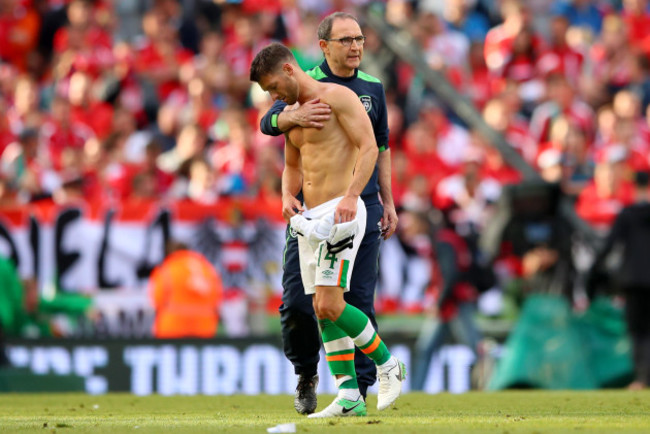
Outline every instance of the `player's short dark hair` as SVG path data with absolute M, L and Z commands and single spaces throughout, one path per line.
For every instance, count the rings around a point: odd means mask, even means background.
M 357 18 L 353 15 L 349 13 L 345 12 L 334 12 L 323 19 L 320 23 L 318 29 L 318 36 L 319 40 L 326 40 L 331 38 L 331 34 L 333 22 L 338 19 L 351 19 L 359 24 Z
M 251 64 L 250 73 L 250 81 L 259 82 L 262 77 L 268 74 L 275 72 L 278 67 L 284 63 L 289 62 L 295 64 L 297 63 L 293 54 L 287 47 L 279 43 L 272 43 L 261 50 L 256 56 Z

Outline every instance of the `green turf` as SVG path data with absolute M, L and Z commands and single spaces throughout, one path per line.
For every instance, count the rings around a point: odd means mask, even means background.
M 431 432 L 450 433 L 472 432 L 515 433 L 601 432 L 606 433 L 650 433 L 650 392 L 606 391 L 572 392 L 519 391 L 514 392 L 425 395 L 412 393 L 401 397 L 396 406 L 380 413 L 376 409 L 376 396 L 369 397 L 367 417 L 361 418 L 311 420 L 294 412 L 291 396 L 256 396 L 138 397 L 126 394 L 113 394 L 98 396 L 75 394 L 16 394 L 0 395 L 0 432 L 33 433 L 149 433 L 168 432 L 181 433 L 210 432 L 263 433 L 269 427 L 282 423 L 296 423 L 297 432 L 321 433 L 427 433 Z M 321 396 L 319 409 L 330 403 L 332 396 Z

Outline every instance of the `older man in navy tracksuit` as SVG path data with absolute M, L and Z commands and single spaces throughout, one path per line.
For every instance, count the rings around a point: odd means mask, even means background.
M 364 38 L 356 18 L 350 14 L 339 12 L 327 16 L 320 24 L 318 31 L 319 43 L 325 57 L 324 63 L 306 72 L 319 81 L 335 83 L 348 87 L 358 95 L 371 120 L 377 144 L 380 152 L 377 165 L 361 196 L 365 204 L 367 212 L 366 232 L 356 258 L 351 283 L 351 290 L 345 294 L 345 301 L 360 309 L 368 316 L 376 329 L 374 293 L 377 282 L 380 239 L 390 237 L 396 228 L 397 218 L 391 192 L 391 175 L 386 106 L 383 85 L 378 79 L 358 70 L 363 53 Z M 312 413 L 317 406 L 316 389 L 318 382 L 317 369 L 320 347 L 319 331 L 310 296 L 305 295 L 300 274 L 297 240 L 287 228 L 283 267 L 283 303 L 280 308 L 282 331 L 285 354 L 292 363 L 299 378 L 294 404 L 297 411 L 305 414 Z M 292 110 L 285 110 L 287 104 L 277 100 L 261 121 L 261 129 L 265 134 L 278 136 L 295 126 L 321 128 L 323 122 L 329 118 L 330 111 L 327 105 L 314 100 Z M 360 391 L 365 399 L 367 388 L 376 381 L 376 371 L 374 363 L 357 349 L 355 357 L 355 363 Z

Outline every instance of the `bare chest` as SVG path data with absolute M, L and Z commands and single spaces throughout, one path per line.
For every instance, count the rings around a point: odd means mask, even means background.
M 299 148 L 307 144 L 312 144 L 325 145 L 334 141 L 339 141 L 342 134 L 340 127 L 333 120 L 329 120 L 322 129 L 310 128 L 293 128 L 289 133 L 289 138 L 294 145 Z

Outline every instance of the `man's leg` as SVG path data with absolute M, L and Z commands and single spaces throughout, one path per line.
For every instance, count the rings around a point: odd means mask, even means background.
M 352 273 L 351 285 L 350 290 L 344 294 L 345 301 L 360 310 L 369 318 L 374 329 L 378 330 L 375 314 L 374 299 L 378 276 L 378 262 L 380 242 L 380 231 L 377 225 L 383 214 L 383 208 L 381 203 L 366 205 L 367 217 L 366 232 L 356 256 L 355 263 Z M 375 383 L 377 375 L 375 363 L 357 348 L 355 354 L 355 366 L 360 393 L 366 398 L 367 388 Z
M 331 287 L 316 287 L 316 293 L 314 299 L 314 305 L 318 317 L 329 370 L 334 377 L 338 391 L 336 398 L 329 406 L 317 413 L 311 414 L 308 418 L 317 418 L 363 416 L 367 414 L 365 401 L 359 392 L 354 362 L 355 344 L 349 335 L 337 325 L 335 320 L 347 306 L 343 299 L 341 287 L 329 286 Z
M 377 365 L 379 384 L 378 402 L 377 406 L 379 410 L 383 410 L 392 404 L 397 399 L 401 392 L 402 384 L 406 377 L 406 369 L 403 363 L 392 356 L 369 319 L 362 311 L 349 304 L 345 304 L 344 311 L 332 322 L 352 338 L 355 345 Z
M 296 237 L 291 237 L 288 227 L 286 234 L 287 240 L 283 264 L 283 285 L 282 304 L 279 309 L 284 350 L 285 355 L 293 365 L 295 372 L 299 377 L 294 404 L 297 411 L 305 414 L 312 413 L 317 405 L 315 390 L 318 383 L 316 375 L 319 360 L 320 342 L 320 334 L 312 303 L 312 297 L 305 294 L 300 271 L 298 243 Z

